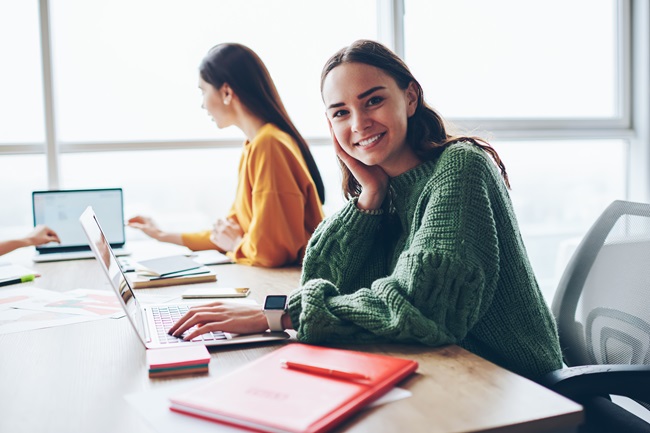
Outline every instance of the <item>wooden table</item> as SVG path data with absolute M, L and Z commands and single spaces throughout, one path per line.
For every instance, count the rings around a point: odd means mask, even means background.
M 97 433 L 101 432 L 144 433 L 154 431 L 125 399 L 124 395 L 177 383 L 196 381 L 205 376 L 164 379 L 149 379 L 145 362 L 145 351 L 126 318 L 101 320 L 10 334 L 0 334 L 0 432 L 70 432 Z M 457 346 L 434 348 L 412 345 L 382 344 L 347 348 L 411 358 L 420 362 L 417 373 L 399 385 L 413 392 L 412 397 L 358 413 L 336 430 L 348 432 L 419 432 L 436 433 L 467 432 L 573 432 L 582 419 L 581 407 L 541 386 L 497 366 Z M 107 280 L 95 260 L 84 260 L 35 264 L 30 261 L 32 250 L 23 248 L 1 258 L 27 266 L 43 274 L 35 282 L 9 286 L 13 288 L 31 286 L 58 291 L 86 288 L 111 290 Z M 298 268 L 267 269 L 237 265 L 214 266 L 218 276 L 217 286 L 246 286 L 252 289 L 251 297 L 261 302 L 267 293 L 287 293 L 298 285 L 300 272 Z M 213 348 L 209 376 L 218 377 L 286 343 L 275 343 Z M 147 258 L 185 251 L 169 245 L 148 241 L 130 244 L 136 258 Z M 150 291 L 178 296 L 187 286 L 141 290 L 136 293 Z

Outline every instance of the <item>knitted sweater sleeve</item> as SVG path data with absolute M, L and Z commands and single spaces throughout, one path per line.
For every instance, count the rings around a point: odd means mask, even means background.
M 399 341 L 416 341 L 432 346 L 455 343 L 462 340 L 491 303 L 499 268 L 497 235 L 490 202 L 490 191 L 496 179 L 487 159 L 475 153 L 445 151 L 434 174 L 421 195 L 406 248 L 397 254 L 398 258 L 391 272 L 381 276 L 381 264 L 376 265 L 374 281 L 365 286 L 358 286 L 360 270 L 354 268 L 358 256 L 373 254 L 377 246 L 373 244 L 367 218 L 352 217 L 344 210 L 339 217 L 329 221 L 305 258 L 302 286 L 290 295 L 289 313 L 300 340 L 314 343 L 332 341 L 369 341 L 380 339 Z M 355 248 L 334 248 L 340 237 L 335 233 L 352 233 L 356 243 Z M 358 260 L 366 266 L 373 266 L 371 261 Z
M 338 212 L 331 217 L 325 220 L 317 227 L 308 244 L 303 264 L 302 283 L 306 283 L 309 279 L 318 278 L 330 281 L 342 292 L 350 292 L 356 287 L 371 284 L 375 279 L 386 275 L 387 271 L 385 252 L 383 246 L 383 231 L 384 215 L 373 215 L 362 213 L 356 206 L 357 198 L 350 201 Z

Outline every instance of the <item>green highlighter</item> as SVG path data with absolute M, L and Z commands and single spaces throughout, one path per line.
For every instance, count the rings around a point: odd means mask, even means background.
M 34 274 L 30 274 L 18 278 L 1 281 L 0 282 L 0 286 L 4 286 L 14 284 L 32 281 L 36 278 Z

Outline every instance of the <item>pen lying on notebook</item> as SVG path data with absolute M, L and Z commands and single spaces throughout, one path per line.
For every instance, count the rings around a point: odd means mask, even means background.
M 300 363 L 290 361 L 282 360 L 280 365 L 284 368 L 301 371 L 323 376 L 327 376 L 349 380 L 369 380 L 370 378 L 366 375 L 361 373 L 344 371 Z

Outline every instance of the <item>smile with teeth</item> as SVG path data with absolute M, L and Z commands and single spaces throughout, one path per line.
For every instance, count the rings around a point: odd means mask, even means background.
M 359 146 L 365 147 L 370 145 L 374 143 L 380 139 L 386 133 L 381 133 L 376 135 L 360 141 L 356 144 Z

